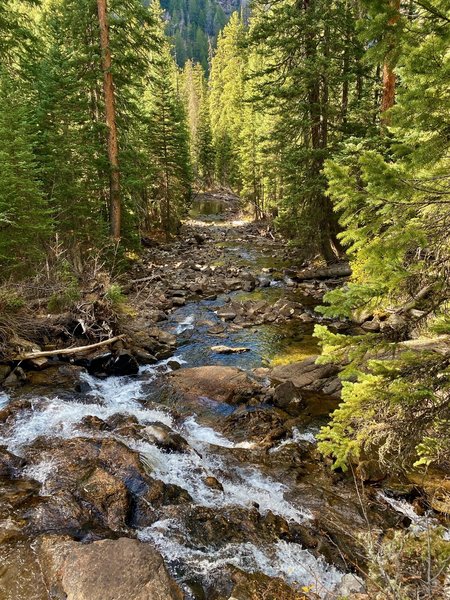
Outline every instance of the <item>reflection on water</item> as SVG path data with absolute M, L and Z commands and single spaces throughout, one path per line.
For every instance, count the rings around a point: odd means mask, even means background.
M 189 216 L 193 218 L 204 216 L 220 215 L 226 211 L 227 207 L 227 202 L 223 200 L 209 197 L 207 198 L 201 198 L 193 201 L 192 206 L 189 212 Z
M 283 323 L 268 323 L 243 329 L 234 328 L 232 324 L 226 326 L 223 333 L 215 334 L 210 332 L 216 325 L 224 325 L 214 311 L 224 304 L 224 299 L 220 298 L 215 301 L 203 301 L 177 309 L 165 326 L 170 332 L 178 334 L 178 355 L 191 366 L 212 365 L 238 366 L 244 369 L 251 369 L 270 364 L 280 364 L 300 360 L 318 353 L 316 340 L 312 337 L 313 325 L 294 321 Z M 240 346 L 249 348 L 248 352 L 237 354 L 219 354 L 211 350 L 211 346 L 224 345 L 234 347 Z M 281 289 L 267 288 L 259 291 L 258 296 L 270 301 L 281 296 Z M 237 294 L 235 300 L 243 298 L 245 294 Z

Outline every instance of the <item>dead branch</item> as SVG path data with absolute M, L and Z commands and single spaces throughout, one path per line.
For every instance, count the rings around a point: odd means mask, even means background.
M 62 355 L 68 355 L 81 353 L 93 350 L 97 348 L 109 345 L 119 340 L 124 339 L 125 335 L 121 335 L 89 345 L 48 351 L 42 351 L 22 354 L 15 357 L 14 360 L 25 360 L 38 358 L 42 357 L 46 357 Z

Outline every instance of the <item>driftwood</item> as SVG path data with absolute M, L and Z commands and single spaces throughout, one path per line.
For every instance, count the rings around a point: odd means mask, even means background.
M 292 275 L 292 278 L 297 281 L 304 281 L 308 280 L 347 277 L 351 275 L 351 270 L 348 263 L 337 263 L 327 267 L 314 269 L 308 269 L 303 271 L 299 271 Z
M 434 338 L 420 338 L 408 340 L 399 343 L 400 346 L 407 349 L 415 351 L 432 351 L 445 356 L 450 355 L 450 335 L 442 335 Z
M 81 353 L 99 348 L 104 346 L 109 345 L 119 340 L 124 339 L 125 335 L 120 335 L 109 339 L 89 345 L 48 351 L 42 351 L 27 353 L 22 354 L 15 357 L 14 360 L 23 360 L 34 359 L 44 357 L 56 356 L 61 355 L 68 355 Z

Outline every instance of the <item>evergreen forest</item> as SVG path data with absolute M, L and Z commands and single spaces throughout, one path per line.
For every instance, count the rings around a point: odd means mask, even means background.
M 446 600 L 450 589 L 450 10 L 447 0 L 252 0 L 249 5 L 202 0 L 0 0 L 0 558 L 0 598 L 5 600 L 96 599 L 239 600 Z

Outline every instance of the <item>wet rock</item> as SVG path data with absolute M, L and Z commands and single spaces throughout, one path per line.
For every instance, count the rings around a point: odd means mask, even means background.
M 83 544 L 55 536 L 46 536 L 39 541 L 38 554 L 44 577 L 54 597 L 69 600 L 115 600 L 122 598 L 129 600 L 182 600 L 183 594 L 178 586 L 167 572 L 161 555 L 148 544 L 133 539 L 125 538 L 97 541 L 90 544 Z
M 258 283 L 261 288 L 265 288 L 270 287 L 271 282 L 271 278 L 267 276 L 259 276 L 257 282 L 258 280 Z
M 174 297 L 173 299 L 172 297 L 172 302 L 173 306 L 178 307 L 184 306 L 186 303 L 186 302 L 185 298 L 181 297 Z
M 128 375 L 134 375 L 138 373 L 139 369 L 139 365 L 135 357 L 131 353 L 124 351 L 117 353 L 106 353 L 92 359 L 87 366 L 87 369 L 89 373 L 96 376 L 113 375 L 119 376 Z
M 27 449 L 26 458 L 32 471 L 40 472 L 44 464 L 45 480 L 45 495 L 41 504 L 31 509 L 27 515 L 30 532 L 38 533 L 48 531 L 71 532 L 81 536 L 87 529 L 104 534 L 108 530 L 119 532 L 126 530 L 126 522 L 131 499 L 145 495 L 153 482 L 147 475 L 137 452 L 132 451 L 123 444 L 113 439 L 95 439 L 77 438 L 68 440 L 56 439 L 39 439 Z M 51 467 L 48 471 L 46 465 Z
M 225 279 L 224 284 L 225 288 L 232 291 L 236 291 L 242 288 L 242 281 L 238 278 L 228 278 L 230 279 Z
M 255 408 L 247 411 L 247 407 L 242 406 L 225 419 L 224 428 L 224 432 L 233 439 L 237 441 L 258 440 L 258 442 L 268 446 L 272 445 L 273 441 L 277 440 L 286 435 L 286 423 L 288 416 L 284 411 L 277 409 Z
M 82 483 L 82 490 L 83 500 L 86 501 L 104 516 L 105 524 L 112 530 L 120 530 L 125 528 L 125 521 L 129 505 L 127 488 L 123 482 L 116 478 L 98 466 Z
M 215 490 L 223 491 L 223 486 L 216 478 L 212 476 L 207 476 L 204 481 L 205 485 L 212 489 L 217 489 Z
M 0 446 L 0 478 L 8 478 L 17 476 L 24 464 L 24 460 L 8 451 L 4 446 Z
M 31 543 L 27 541 L 21 540 L 13 543 L 2 543 L 0 547 L 0 562 L 1 566 L 0 579 L 0 598 L 3 600 L 49 600 L 49 595 L 47 586 L 44 581 L 42 575 L 42 570 L 37 557 Z
M 82 419 L 81 424 L 82 428 L 85 428 L 89 430 L 100 431 L 107 431 L 112 429 L 109 424 L 100 418 L 96 416 L 92 415 L 87 415 Z
M 307 596 L 303 593 L 291 587 L 281 579 L 268 576 L 262 573 L 248 573 L 235 568 L 228 569 L 232 570 L 231 579 L 234 585 L 227 600 L 306 600 Z
M 82 367 L 75 365 L 65 363 L 53 365 L 40 371 L 32 371 L 28 372 L 27 381 L 29 385 L 34 387 L 41 386 L 57 388 L 63 388 L 71 390 L 82 391 L 84 387 L 81 377 L 82 373 L 86 371 Z
M 3 386 L 6 388 L 13 388 L 23 385 L 27 380 L 27 376 L 24 370 L 20 367 L 16 367 L 13 371 L 12 370 L 3 382 Z
M 261 390 L 259 384 L 248 376 L 245 372 L 235 367 L 213 366 L 205 366 L 203 367 L 185 368 L 181 369 L 176 372 L 169 375 L 169 381 L 171 385 L 175 390 L 194 398 L 207 397 L 220 402 L 224 402 L 233 404 L 237 404 L 244 401 Z
M 160 519 L 160 509 L 163 507 L 176 507 L 192 503 L 192 498 L 188 492 L 176 484 L 167 484 L 159 480 L 151 478 L 149 484 L 144 494 L 132 498 L 131 506 L 128 519 L 129 525 L 134 528 L 148 527 L 156 521 Z
M 237 316 L 237 313 L 231 310 L 223 309 L 216 311 L 217 316 L 220 318 L 225 321 L 230 321 L 234 320 Z
M 224 333 L 225 329 L 226 328 L 222 325 L 215 325 L 217 326 L 210 327 L 207 332 L 211 335 L 218 335 Z
M 145 365 L 150 364 L 154 364 L 158 362 L 158 359 L 152 354 L 142 349 L 141 349 L 134 346 L 130 348 L 130 349 L 134 357 L 135 357 L 139 364 Z
M 238 506 L 224 506 L 219 510 L 209 507 L 194 505 L 184 505 L 171 508 L 165 512 L 168 517 L 173 516 L 182 521 L 185 532 L 179 535 L 186 535 L 190 546 L 204 549 L 209 546 L 213 548 L 220 548 L 229 543 L 253 543 L 257 545 L 274 542 L 280 538 L 289 535 L 289 525 L 285 519 L 268 511 L 265 515 L 260 515 L 258 508 L 246 508 Z
M 148 329 L 148 334 L 162 344 L 173 347 L 175 347 L 177 343 L 176 336 L 173 335 L 156 327 L 152 327 Z
M 171 428 L 164 424 L 159 422 L 157 423 L 153 423 L 145 427 L 140 433 L 141 437 L 154 444 L 158 447 L 166 451 L 184 453 L 190 451 L 190 448 L 186 440 L 179 434 L 173 431 Z
M 169 360 L 167 364 L 173 372 L 174 371 L 179 369 L 182 367 L 181 363 L 175 360 L 171 360 L 170 362 Z
M 290 413 L 293 408 L 296 412 L 304 406 L 304 402 L 299 389 L 290 381 L 285 381 L 277 386 L 274 391 L 273 398 L 274 405 L 280 408 L 287 409 Z

